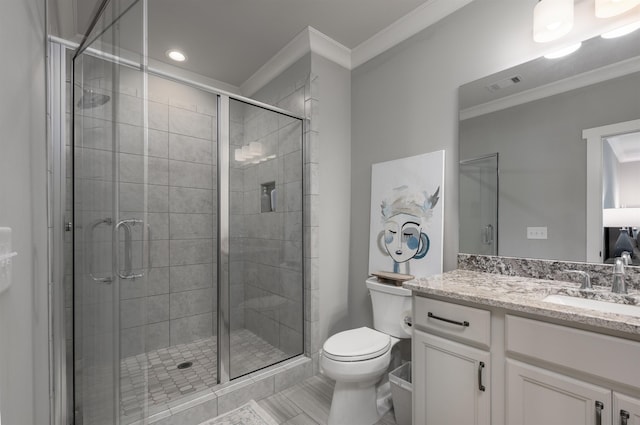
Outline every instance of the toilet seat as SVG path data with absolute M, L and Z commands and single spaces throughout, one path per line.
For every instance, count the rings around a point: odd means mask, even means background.
M 338 333 L 327 339 L 323 346 L 323 355 L 332 360 L 346 362 L 352 362 L 368 360 L 378 357 L 389 351 L 391 344 L 391 340 L 390 336 L 381 332 L 365 327 L 349 330 Z

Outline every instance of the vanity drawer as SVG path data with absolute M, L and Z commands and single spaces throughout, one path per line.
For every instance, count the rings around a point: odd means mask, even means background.
M 640 388 L 640 368 L 638 364 L 640 357 L 640 343 L 635 341 L 520 317 L 506 314 L 505 338 L 507 353 L 512 356 L 515 354 L 585 372 L 592 375 Z
M 417 296 L 413 296 L 413 323 L 415 327 L 438 333 L 461 341 L 478 345 L 488 348 L 490 344 L 490 311 Z

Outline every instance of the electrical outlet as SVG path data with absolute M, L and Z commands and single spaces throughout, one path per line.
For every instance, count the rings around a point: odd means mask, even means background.
M 547 239 L 547 227 L 527 227 L 527 239 Z

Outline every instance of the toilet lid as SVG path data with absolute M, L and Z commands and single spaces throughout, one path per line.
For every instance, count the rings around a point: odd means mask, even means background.
M 370 359 L 377 357 L 385 353 L 389 348 L 391 344 L 391 338 L 387 334 L 365 327 L 344 331 L 334 335 L 328 339 L 323 346 L 323 354 L 334 360 L 341 361 L 358 361 Z

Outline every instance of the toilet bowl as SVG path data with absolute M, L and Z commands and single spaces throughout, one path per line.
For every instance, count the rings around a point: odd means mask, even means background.
M 340 332 L 327 339 L 320 353 L 320 369 L 323 374 L 336 381 L 328 423 L 330 425 L 373 425 L 390 409 L 389 389 L 381 386 L 391 361 L 392 348 L 403 338 L 410 338 L 411 334 L 405 323 L 406 316 L 410 314 L 411 305 L 410 301 L 411 291 L 377 282 L 377 278 L 369 278 L 367 283 L 372 299 L 374 314 L 374 329 L 363 327 Z

